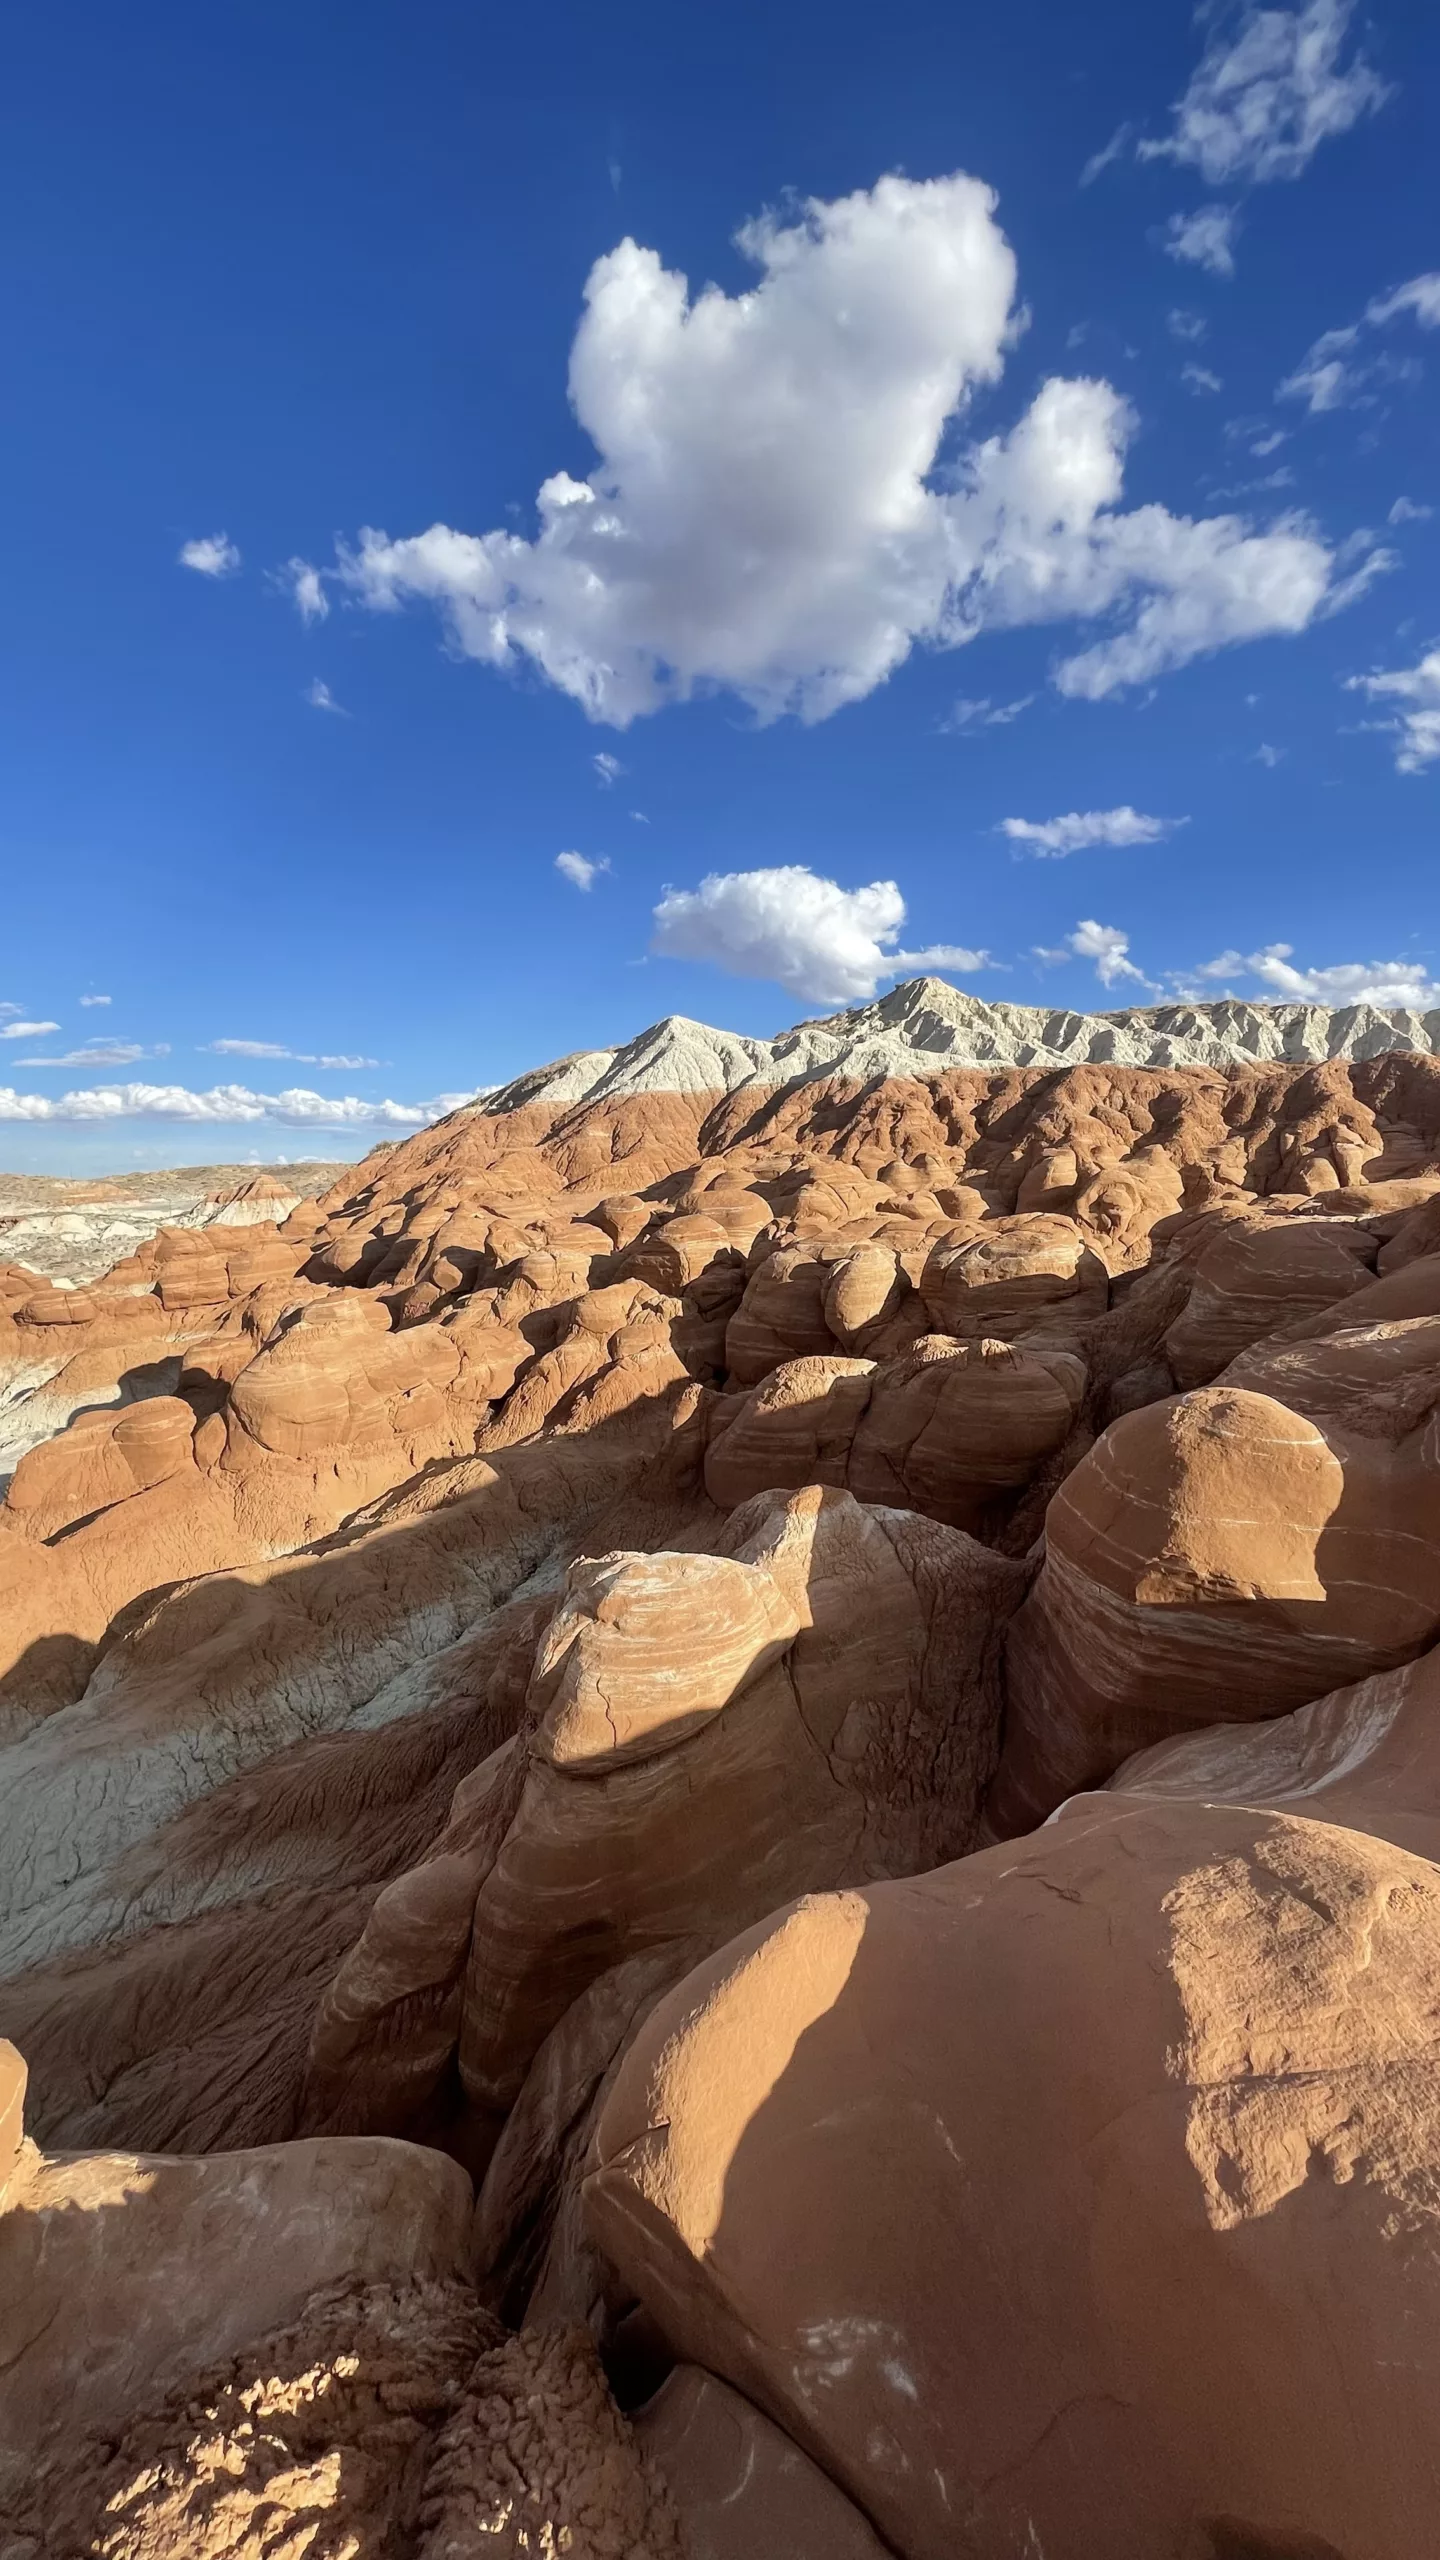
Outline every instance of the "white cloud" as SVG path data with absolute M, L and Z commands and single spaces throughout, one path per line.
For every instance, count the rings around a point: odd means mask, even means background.
M 309 1053 L 297 1052 L 285 1045 L 238 1038 L 221 1038 L 202 1045 L 203 1053 L 232 1056 L 258 1060 L 277 1060 L 314 1064 L 326 1069 L 355 1070 L 374 1068 L 381 1063 L 378 1059 L 362 1055 Z
M 1167 315 L 1167 324 L 1172 335 L 1183 343 L 1198 343 L 1206 336 L 1208 324 L 1203 316 L 1188 309 L 1172 308 Z
M 1237 209 L 1217 203 L 1201 207 L 1190 215 L 1177 214 L 1168 218 L 1162 242 L 1167 255 L 1180 262 L 1193 264 L 1214 275 L 1230 279 L 1235 273 L 1234 244 L 1239 219 Z
M 943 731 L 963 734 L 984 727 L 1009 725 L 1033 704 L 1036 697 L 1031 694 L 1003 704 L 996 704 L 988 698 L 974 699 L 958 697 L 950 713 L 940 725 Z
M 1108 988 L 1123 980 L 1132 980 L 1149 990 L 1151 983 L 1129 958 L 1129 936 L 1119 929 L 1086 919 L 1067 937 L 1069 948 L 1075 955 L 1094 960 L 1097 978 Z
M 1082 169 L 1079 184 L 1086 188 L 1108 167 L 1117 161 L 1125 152 L 1134 130 L 1132 123 L 1122 122 L 1116 129 L 1108 142 L 1087 160 Z
M 302 619 L 307 625 L 328 617 L 330 608 L 321 573 L 315 566 L 298 556 L 293 556 L 275 576 L 276 583 L 287 589 Z
M 9 1001 L 0 1002 L 0 1018 L 6 1018 L 21 1014 L 24 1010 L 23 1006 Z
M 1325 332 L 1315 341 L 1297 367 L 1278 387 L 1277 397 L 1303 399 L 1311 416 L 1372 399 L 1367 387 L 1377 379 L 1392 381 L 1407 374 L 1407 368 L 1386 354 L 1371 358 L 1357 354 L 1367 331 L 1386 328 L 1396 317 L 1411 316 L 1424 331 L 1440 327 L 1440 272 L 1422 274 L 1370 300 L 1358 321 Z
M 1171 819 L 1142 814 L 1126 804 L 1108 811 L 1072 812 L 1040 823 L 1010 816 L 1000 821 L 1000 832 L 1042 858 L 1062 858 L 1074 852 L 1096 844 L 1120 847 L 1158 841 L 1189 822 L 1187 818 Z
M 1277 766 L 1284 756 L 1285 750 L 1268 743 L 1262 742 L 1255 751 L 1251 759 L 1272 770 Z
M 1370 325 L 1381 326 L 1398 316 L 1409 313 L 1427 330 L 1440 326 L 1440 272 L 1429 272 L 1415 278 L 1383 295 L 1374 298 L 1366 308 L 1365 319 Z
M 148 1049 L 141 1044 L 109 1038 L 96 1038 L 68 1052 L 56 1055 L 21 1057 L 13 1062 L 18 1067 L 82 1067 L 93 1068 L 132 1064 L 148 1057 L 162 1057 L 170 1055 L 169 1044 L 160 1044 Z
M 0 1029 L 0 1039 L 11 1040 L 46 1036 L 57 1031 L 61 1026 L 55 1021 L 33 1021 L 21 1019 L 7 1021 Z
M 1331 1006 L 1344 1006 L 1358 1003 L 1429 1010 L 1440 1007 L 1440 986 L 1418 962 L 1400 960 L 1360 962 L 1307 969 L 1292 966 L 1293 945 L 1278 943 L 1250 956 L 1244 965 L 1282 998 Z
M 1387 99 L 1390 89 L 1358 53 L 1344 70 L 1338 61 L 1353 11 L 1353 0 L 1310 0 L 1299 10 L 1248 7 L 1232 41 L 1217 31 L 1175 108 L 1175 132 L 1164 140 L 1142 140 L 1137 149 L 1142 159 L 1166 158 L 1198 168 L 1207 185 L 1297 179 L 1323 141 L 1346 131 Z
M 1429 651 L 1412 670 L 1377 671 L 1347 679 L 1348 689 L 1362 692 L 1372 700 L 1396 702 L 1400 707 L 1395 718 L 1382 724 L 1397 736 L 1396 765 L 1401 773 L 1414 774 L 1440 759 L 1440 646 Z
M 357 1127 L 420 1127 L 473 1097 L 448 1094 L 423 1104 L 327 1097 L 300 1088 L 263 1096 L 241 1085 L 218 1086 L 202 1092 L 183 1087 L 127 1083 L 75 1091 L 51 1098 L 0 1087 L 0 1122 L 111 1122 L 129 1119 L 227 1123 L 268 1122 L 288 1126 Z
M 112 1001 L 111 997 L 107 994 L 89 994 L 80 996 L 79 1001 L 81 1008 L 102 1007 L 108 1007 Z
M 1210 369 L 1193 362 L 1188 362 L 1182 367 L 1181 379 L 1191 391 L 1198 395 L 1219 393 L 1224 388 L 1222 379 Z
M 576 851 L 563 851 L 555 857 L 554 867 L 579 890 L 588 892 L 599 875 L 609 872 L 611 866 L 608 858 L 588 859 Z
M 602 788 L 610 788 L 626 769 L 620 760 L 611 753 L 600 751 L 591 757 L 592 768 Z
M 637 809 L 633 809 L 627 813 L 630 819 L 635 822 L 648 825 L 650 821 L 647 814 Z
M 219 578 L 235 573 L 241 565 L 241 552 L 224 532 L 212 536 L 188 540 L 181 548 L 177 558 L 180 564 L 209 577 Z
M 333 696 L 327 684 L 317 676 L 306 690 L 305 699 L 313 707 L 347 719 L 351 716 Z
M 733 691 L 763 717 L 822 718 L 880 685 L 917 644 L 958 647 L 988 627 L 1103 617 L 1121 630 L 1059 671 L 1062 690 L 1089 696 L 1150 677 L 1229 641 L 1304 628 L 1329 588 L 1330 553 L 1308 528 L 1257 534 L 1231 516 L 1194 523 L 1157 505 L 1119 513 L 1132 415 L 1107 382 L 1050 379 L 1011 431 L 964 450 L 931 486 L 945 433 L 977 386 L 996 382 L 1015 328 L 1015 263 L 984 185 L 960 175 L 920 183 L 887 176 L 870 191 L 746 225 L 738 242 L 761 272 L 746 294 L 699 293 L 629 239 L 592 269 L 569 368 L 572 405 L 601 456 L 587 481 L 558 472 L 539 490 L 539 534 L 463 533 L 442 524 L 400 541 L 367 529 L 337 572 L 363 604 L 382 612 L 420 598 L 439 608 L 459 649 L 497 668 L 527 659 L 594 717 L 618 726 L 708 688 Z
M 1394 501 L 1388 513 L 1387 522 L 1394 527 L 1403 523 L 1427 521 L 1433 516 L 1434 510 L 1431 505 L 1412 501 L 1403 494 Z
M 912 951 L 894 947 L 906 917 L 906 904 L 896 883 L 880 880 L 850 891 L 798 864 L 706 877 L 696 891 L 667 890 L 653 912 L 652 951 L 664 957 L 709 962 L 735 975 L 773 980 L 796 996 L 830 1005 L 873 995 L 880 983 L 909 971 L 950 970 L 970 972 L 990 965 L 987 953 L 947 945 Z

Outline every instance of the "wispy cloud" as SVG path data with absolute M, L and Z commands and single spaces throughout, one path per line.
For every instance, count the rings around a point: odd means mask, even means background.
M 1172 336 L 1184 343 L 1198 343 L 1206 337 L 1208 324 L 1203 316 L 1189 309 L 1173 308 L 1167 313 L 1167 325 Z
M 959 697 L 940 726 L 943 732 L 965 734 L 985 727 L 1009 725 L 1034 703 L 1036 696 L 1030 694 L 1007 703 L 996 703 L 988 698 L 974 699 Z
M 170 1055 L 169 1043 L 150 1046 L 116 1039 L 97 1038 L 61 1054 L 33 1055 L 16 1059 L 14 1063 L 18 1068 L 71 1067 L 95 1068 L 129 1065 L 148 1058 L 161 1058 Z
M 1248 5 L 1233 36 L 1218 28 L 1174 110 L 1174 129 L 1168 137 L 1140 141 L 1137 156 L 1148 161 L 1163 158 L 1198 169 L 1206 184 L 1261 183 L 1299 178 L 1323 141 L 1343 133 L 1386 101 L 1391 89 L 1358 52 L 1344 68 L 1339 60 L 1353 12 L 1353 0 L 1313 0 L 1297 10 Z
M 610 788 L 626 769 L 623 763 L 614 755 L 606 751 L 599 751 L 591 757 L 592 770 L 602 787 Z
M 1187 362 L 1182 368 L 1181 379 L 1192 392 L 1199 396 L 1219 393 L 1223 388 L 1222 379 L 1210 369 L 1194 362 Z
M 327 618 L 330 608 L 321 572 L 312 564 L 299 556 L 292 556 L 279 571 L 273 573 L 274 582 L 289 594 L 302 619 L 307 625 Z
M 1124 155 L 1134 132 L 1134 125 L 1127 121 L 1120 124 L 1112 134 L 1108 142 L 1089 158 L 1082 169 L 1079 184 L 1087 188 L 1106 169 Z
M 241 552 L 223 531 L 211 536 L 192 539 L 183 544 L 177 556 L 179 564 L 211 578 L 220 578 L 236 573 L 241 565 Z
M 305 699 L 313 708 L 349 719 L 352 715 L 334 697 L 325 681 L 316 676 L 306 690 Z
M 1396 318 L 1411 317 L 1425 332 L 1440 327 L 1440 272 L 1428 272 L 1371 299 L 1358 321 L 1322 333 L 1292 373 L 1278 386 L 1277 397 L 1304 400 L 1311 416 L 1348 406 L 1373 403 L 1372 384 L 1407 379 L 1414 369 L 1383 351 L 1378 356 L 1360 353 L 1367 333 L 1386 329 Z
M 202 1053 L 258 1060 L 279 1060 L 316 1065 L 324 1069 L 357 1070 L 379 1067 L 379 1059 L 362 1055 L 297 1052 L 283 1044 L 237 1038 L 221 1038 L 202 1045 Z
M 563 851 L 556 856 L 554 867 L 579 890 L 588 893 L 597 877 L 611 870 L 609 858 L 588 859 L 577 851 Z
M 1435 514 L 1432 505 L 1413 501 L 1403 494 L 1394 501 L 1388 512 L 1387 522 L 1394 527 L 1407 522 L 1420 522 L 1429 520 Z
M 47 1036 L 57 1031 L 61 1027 L 56 1021 L 19 1019 L 7 1021 L 0 1029 L 0 1039 L 15 1040 Z M 12 1008 L 6 1007 L 8 1013 Z
M 1238 209 L 1217 202 L 1200 208 L 1190 214 L 1175 214 L 1167 221 L 1161 241 L 1167 255 L 1179 262 L 1191 264 L 1227 280 L 1235 274 L 1234 245 L 1239 226 Z
M 1417 774 L 1440 759 L 1440 646 L 1425 654 L 1413 668 L 1389 671 L 1378 670 L 1346 679 L 1348 689 L 1361 692 L 1374 701 L 1395 703 L 1396 715 L 1375 725 L 1395 735 L 1397 742 L 1395 760 L 1400 773 Z
M 1120 847 L 1157 842 L 1190 822 L 1186 817 L 1168 818 L 1142 814 L 1126 804 L 1108 811 L 1072 812 L 1039 822 L 1010 816 L 999 821 L 999 828 L 1015 845 L 1041 858 L 1062 858 L 1093 845 Z
M 112 998 L 107 994 L 86 994 L 79 997 L 79 1003 L 82 1008 L 107 1007 L 111 1004 Z

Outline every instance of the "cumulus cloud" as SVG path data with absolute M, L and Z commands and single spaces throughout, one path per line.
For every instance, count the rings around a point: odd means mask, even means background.
M 1013 817 L 1002 819 L 998 831 L 1041 858 L 1062 858 L 1094 844 L 1121 847 L 1158 841 L 1189 822 L 1187 818 L 1163 818 L 1140 813 L 1127 804 L 1107 811 L 1073 812 L 1040 822 Z
M 591 757 L 592 768 L 602 788 L 610 788 L 626 769 L 620 760 L 611 753 L 600 751 Z
M 1091 920 L 1083 920 L 1067 938 L 1069 950 L 1077 956 L 1093 960 L 1098 979 L 1108 988 L 1128 979 L 1150 990 L 1152 984 L 1129 958 L 1129 936 L 1120 929 Z
M 1348 689 L 1362 692 L 1371 700 L 1398 704 L 1396 716 L 1380 724 L 1397 736 L 1396 765 L 1401 773 L 1414 774 L 1440 759 L 1440 647 L 1430 650 L 1411 670 L 1376 671 L 1347 679 Z
M 330 608 L 321 572 L 314 566 L 299 556 L 292 556 L 275 575 L 275 581 L 287 591 L 306 625 L 328 618 Z
M 80 996 L 79 1001 L 82 1008 L 101 1007 L 108 1007 L 112 1001 L 111 997 L 107 994 L 89 994 Z
M 1165 158 L 1198 169 L 1208 186 L 1298 179 L 1323 141 L 1348 130 L 1385 101 L 1391 90 L 1359 52 L 1342 68 L 1341 56 L 1353 11 L 1353 0 L 1313 0 L 1297 10 L 1247 7 L 1233 36 L 1218 27 L 1174 112 L 1174 131 L 1167 137 L 1138 143 L 1141 159 Z
M 609 858 L 588 859 L 576 851 L 563 851 L 556 856 L 554 867 L 580 891 L 589 892 L 597 876 L 610 871 Z
M 377 1067 L 381 1062 L 376 1058 L 359 1055 L 296 1052 L 286 1045 L 240 1038 L 221 1038 L 202 1045 L 203 1053 L 241 1057 L 254 1060 L 275 1060 L 314 1064 L 326 1069 L 355 1071 Z
M 0 1122 L 113 1122 L 131 1119 L 333 1127 L 421 1127 L 475 1097 L 469 1094 L 449 1094 L 421 1104 L 328 1097 L 300 1088 L 265 1096 L 240 1085 L 217 1086 L 201 1092 L 181 1086 L 127 1083 L 77 1090 L 55 1097 L 28 1094 L 0 1086 Z
M 974 699 L 959 697 L 940 727 L 946 732 L 964 734 L 984 727 L 1009 725 L 1033 704 L 1036 697 L 1031 694 L 1001 705 L 987 698 Z
M 306 690 L 305 699 L 312 707 L 347 719 L 351 716 L 333 696 L 327 684 L 317 676 Z
M 56 1021 L 34 1021 L 22 1019 L 10 1019 L 0 1029 L 0 1039 L 13 1040 L 47 1036 L 57 1031 L 60 1027 Z M 2 1009 L 8 1014 L 15 1010 L 8 1006 Z
M 1410 317 L 1425 331 L 1440 327 L 1440 272 L 1426 273 L 1371 299 L 1358 321 L 1322 333 L 1295 369 L 1278 387 L 1277 397 L 1304 400 L 1311 416 L 1373 399 L 1369 386 L 1377 380 L 1396 380 L 1407 368 L 1385 352 L 1375 356 L 1362 351 L 1367 333 L 1385 329 L 1397 318 Z
M 988 953 L 950 945 L 911 951 L 895 947 L 906 917 L 905 899 L 894 881 L 877 881 L 850 891 L 798 864 L 705 877 L 696 891 L 667 890 L 653 911 L 652 951 L 661 956 L 713 963 L 731 974 L 772 980 L 796 996 L 828 1005 L 873 996 L 881 982 L 911 971 L 950 970 L 969 972 L 990 966 Z
M 1403 960 L 1356 962 L 1309 969 L 1293 966 L 1293 945 L 1278 943 L 1250 956 L 1245 964 L 1251 973 L 1284 998 L 1335 1007 L 1363 1003 L 1384 1007 L 1430 1010 L 1440 1006 L 1440 985 L 1416 962 Z
M 1190 215 L 1176 214 L 1169 218 L 1161 241 L 1167 255 L 1180 262 L 1196 265 L 1207 272 L 1229 279 L 1235 274 L 1234 243 L 1239 221 L 1237 209 L 1219 203 L 1203 206 Z
M 178 555 L 178 563 L 206 576 L 218 578 L 235 573 L 241 566 L 241 552 L 223 531 L 212 536 L 193 539 L 183 544 Z
M 336 571 L 364 606 L 390 612 L 417 598 L 438 607 L 458 648 L 494 668 L 527 660 L 594 718 L 618 726 L 703 690 L 729 689 L 761 715 L 821 719 L 879 686 L 917 645 L 959 647 L 994 626 L 1104 618 L 1112 632 L 1100 649 L 1061 663 L 1061 689 L 1092 698 L 1235 640 L 1305 627 L 1329 589 L 1330 552 L 1314 532 L 1289 525 L 1260 534 L 1232 516 L 1192 522 L 1156 504 L 1122 512 L 1124 456 L 1135 421 L 1107 382 L 1051 378 L 1010 432 L 963 449 L 932 484 L 944 437 L 978 388 L 998 382 L 1017 316 L 1015 262 L 985 185 L 961 175 L 921 182 L 886 176 L 871 190 L 746 224 L 737 239 L 759 274 L 747 293 L 690 289 L 631 239 L 594 265 L 570 361 L 571 404 L 601 457 L 586 480 L 560 471 L 541 485 L 535 538 L 502 529 L 474 536 L 443 524 L 400 540 L 367 528 Z

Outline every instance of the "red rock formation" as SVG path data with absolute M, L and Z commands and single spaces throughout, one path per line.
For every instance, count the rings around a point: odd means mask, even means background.
M 691 1091 L 657 1089 L 663 1054 L 546 1073 L 372 1158 L 284 1221 L 163 1230 L 85 1287 L 0 1275 L 0 2021 L 31 2057 L 36 2127 L 90 2164 L 50 2164 L 44 2251 L 4 2212 L 22 2329 L 0 2380 L 39 2428 L 80 2315 L 50 2311 L 53 2269 L 99 2320 L 91 2449 L 6 2520 L 26 2560 L 122 2499 L 111 2560 L 158 2560 L 217 2533 L 237 2555 L 265 2552 L 267 2463 L 294 2474 L 294 2535 L 394 2535 L 435 2560 L 505 2544 L 505 2468 L 532 2540 L 581 2497 L 595 2554 L 736 2551 L 1020 2554 L 1029 2530 L 1075 2560 L 1316 2551 L 1417 2560 L 1417 2421 L 1392 2445 L 1368 2388 L 1372 2330 L 1432 2311 L 1402 2230 L 1423 2223 L 1440 2153 L 1414 2079 L 1421 2004 L 1398 1913 L 1425 1939 L 1440 1832 L 1428 1665 L 1440 1656 L 1440 1061 L 1397 1054 L 1300 1066 L 939 1065 L 939 1000 L 917 1032 L 821 1073 L 834 1026 L 801 1026 L 790 1081 L 765 1081 L 765 1048 L 679 1027 Z M 336 2187 L 304 2165 L 365 2154 L 416 2196 L 463 2170 L 480 2183 L 470 2259 L 492 2307 L 531 2326 L 481 2376 L 447 2261 L 406 2310 Z M 235 2302 L 326 2377 L 310 2422 L 242 2360 L 264 2352 L 183 2300 L 192 2206 L 257 2273 Z M 370 2473 L 393 2349 L 417 2395 L 388 2486 Z M 637 2423 L 671 2489 L 638 2456 L 576 2321 L 631 2405 L 688 2358 Z M 150 2192 L 166 2201 L 160 2308 L 136 2270 Z M 0 2084 L 0 2177 L 39 2178 Z M 1341 2193 L 1283 2182 L 1301 2155 L 1355 2169 Z M 1020 1848 L 975 1851 L 1114 1778 Z M 1374 1991 L 1351 1980 L 1358 1911 L 1381 1953 Z M 220 2469 L 192 2460 L 198 2389 Z M 265 2453 L 232 2421 L 257 2388 Z M 1363 2523 L 1349 2482 L 1387 2480 Z
M 1107 1800 L 1035 1836 L 916 1880 L 808 1900 L 748 1934 L 663 2000 L 635 2041 L 604 2109 L 586 2199 L 597 2239 L 679 2356 L 721 2374 L 829 2472 L 907 2560 L 1001 2560 L 1030 2546 L 1094 2560 L 1122 2552 L 1169 2560 L 1197 2551 L 1348 2552 L 1407 2560 L 1426 2548 L 1440 2474 L 1428 2411 L 1440 2378 L 1433 1985 L 1440 1954 L 1440 1876 L 1428 1862 L 1356 1833 L 1264 1812 L 1135 1798 Z

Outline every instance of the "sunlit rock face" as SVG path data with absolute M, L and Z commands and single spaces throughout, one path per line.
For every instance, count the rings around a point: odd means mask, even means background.
M 435 2560 L 569 2536 L 578 2560 L 1055 2553 L 1069 2560 L 1415 2560 L 1430 2532 L 1433 1911 L 1440 1819 L 1430 1696 L 1440 1625 L 1440 1021 L 1220 1005 L 1088 1018 L 992 1007 L 925 981 L 763 1043 L 680 1022 L 530 1075 L 312 1190 L 188 1202 L 103 1261 L 86 1233 L 0 1241 L 0 1901 L 0 2419 L 0 2542 L 26 2560 L 74 2546 L 153 2560 L 203 2540 L 272 2560 L 268 2481 L 284 2474 L 295 2536 Z

